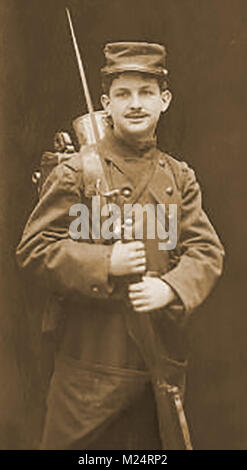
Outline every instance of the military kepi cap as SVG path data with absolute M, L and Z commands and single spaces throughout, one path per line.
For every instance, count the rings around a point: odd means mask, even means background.
M 100 71 L 105 75 L 130 71 L 134 71 L 148 73 L 160 76 L 167 76 L 168 72 L 166 68 L 166 50 L 164 46 L 159 44 L 143 42 L 119 42 L 113 43 L 106 44 L 104 51 L 106 62 L 105 66 Z

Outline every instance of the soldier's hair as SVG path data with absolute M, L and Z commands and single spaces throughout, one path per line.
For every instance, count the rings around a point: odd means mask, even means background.
M 106 75 L 102 74 L 102 80 L 101 82 L 103 93 L 109 95 L 110 90 L 113 80 L 117 78 L 122 74 L 120 73 L 113 73 L 115 74 Z M 168 83 L 167 79 L 159 75 L 152 74 L 148 73 L 145 73 L 145 77 L 150 78 L 155 78 L 157 81 L 161 92 L 167 89 L 168 85 Z

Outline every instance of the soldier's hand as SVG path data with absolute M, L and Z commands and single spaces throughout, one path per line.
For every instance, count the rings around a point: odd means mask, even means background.
M 152 277 L 145 277 L 144 275 L 142 282 L 137 283 L 129 285 L 129 298 L 133 309 L 137 312 L 146 312 L 150 311 L 164 307 L 174 300 L 175 294 L 171 287 L 162 280 L 158 278 Z
M 146 257 L 145 248 L 143 242 L 139 241 L 131 241 L 127 243 L 122 243 L 121 241 L 117 241 L 114 245 L 112 251 L 110 262 L 110 274 L 115 276 L 119 276 L 133 274 L 143 274 L 146 269 Z

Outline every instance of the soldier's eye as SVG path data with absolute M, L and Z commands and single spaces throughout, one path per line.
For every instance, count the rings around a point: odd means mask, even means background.
M 153 94 L 152 90 L 150 90 L 146 89 L 148 90 L 143 90 L 142 93 L 144 95 L 153 95 Z
M 127 91 L 120 91 L 116 93 L 115 96 L 118 97 L 126 97 L 128 95 Z

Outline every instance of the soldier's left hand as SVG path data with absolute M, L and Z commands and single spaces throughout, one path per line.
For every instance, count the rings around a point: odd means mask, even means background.
M 129 299 L 132 305 L 132 308 L 137 312 L 146 312 L 164 307 L 175 299 L 175 294 L 169 285 L 162 280 L 158 278 L 154 277 L 146 277 L 144 276 L 141 282 L 129 285 Z

